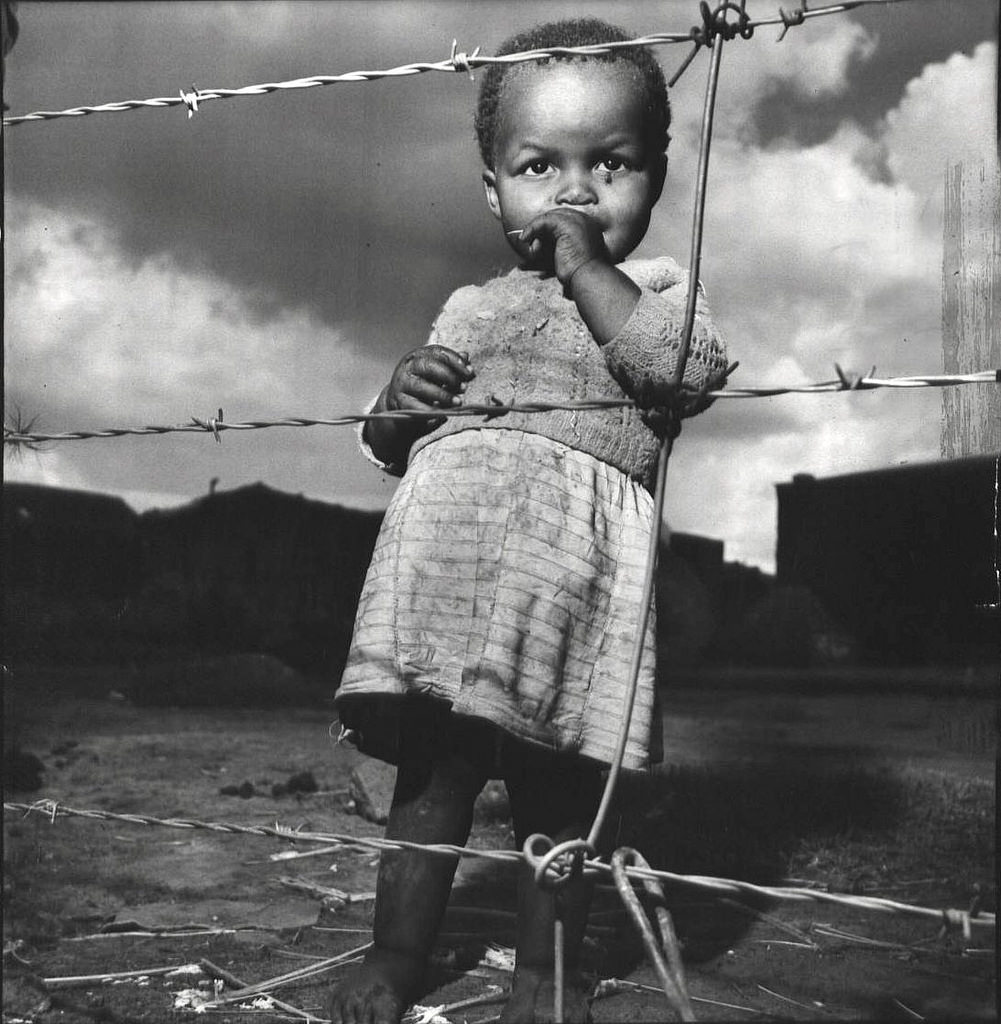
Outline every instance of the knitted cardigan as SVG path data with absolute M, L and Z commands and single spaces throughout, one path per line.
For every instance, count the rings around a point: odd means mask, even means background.
M 594 341 L 572 301 L 565 298 L 558 278 L 519 268 L 479 286 L 462 287 L 451 295 L 435 321 L 428 342 L 467 353 L 476 376 L 469 382 L 463 400 L 470 404 L 512 404 L 592 399 L 634 399 L 649 406 L 659 385 L 669 380 L 676 366 L 685 317 L 688 275 L 673 259 L 629 260 L 618 266 L 642 289 L 637 305 L 618 335 L 602 347 Z M 652 486 L 661 436 L 640 408 L 626 407 L 603 410 L 562 410 L 534 413 L 508 413 L 492 418 L 469 416 L 447 418 L 444 424 L 414 441 L 409 456 L 444 436 L 470 429 L 509 429 L 544 435 L 610 464 L 648 487 Z M 727 365 L 725 347 L 712 323 L 700 286 L 696 317 L 683 383 L 692 387 L 713 389 L 723 382 Z M 387 465 L 386 471 L 400 476 L 406 466 Z

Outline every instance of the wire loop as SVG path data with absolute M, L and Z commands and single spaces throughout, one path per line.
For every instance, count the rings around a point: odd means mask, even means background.
M 547 891 L 556 891 L 563 888 L 583 873 L 585 856 L 594 856 L 594 847 L 586 840 L 581 838 L 566 841 L 554 845 L 550 838 L 539 832 L 528 837 L 523 845 L 523 854 L 527 863 L 533 870 L 535 883 L 541 888 Z M 540 855 L 537 850 L 541 843 L 546 845 L 546 852 Z
M 670 914 L 664 903 L 664 894 L 660 882 L 653 878 L 643 878 L 642 883 L 645 890 L 655 901 L 655 908 L 660 934 L 659 942 L 626 873 L 628 867 L 637 867 L 648 870 L 650 866 L 643 856 L 633 848 L 621 847 L 614 852 L 611 861 L 612 874 L 616 888 L 641 936 L 646 952 L 657 975 L 668 1001 L 683 1021 L 694 1021 L 695 1019 L 683 972 L 680 950 Z
M 699 7 L 703 25 L 693 27 L 690 34 L 697 46 L 702 45 L 711 46 L 717 36 L 727 40 L 732 40 L 738 35 L 745 39 L 753 37 L 754 27 L 746 11 L 744 2 L 736 3 L 731 0 L 725 0 L 712 9 L 706 0 L 700 0 Z M 732 22 L 727 19 L 728 12 L 734 12 L 737 16 L 737 20 Z

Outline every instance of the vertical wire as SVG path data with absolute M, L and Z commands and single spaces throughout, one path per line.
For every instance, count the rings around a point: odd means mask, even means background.
M 554 923 L 554 1018 L 555 1024 L 564 1024 L 565 1004 L 564 996 L 565 974 L 565 940 L 564 925 L 560 903 L 560 892 L 555 892 L 554 897 L 556 912 Z
M 661 443 L 658 459 L 652 528 L 648 548 L 643 594 L 643 608 L 637 630 L 630 670 L 630 680 L 623 706 L 623 718 L 617 746 L 599 806 L 588 836 L 588 842 L 595 847 L 612 802 L 627 744 L 654 589 L 662 519 L 667 465 L 673 448 L 674 435 L 670 432 Z M 689 266 L 689 277 L 685 319 L 674 384 L 680 385 L 690 349 L 691 337 L 694 325 L 703 232 L 709 157 L 715 102 L 724 38 L 719 32 L 713 40 L 702 126 Z

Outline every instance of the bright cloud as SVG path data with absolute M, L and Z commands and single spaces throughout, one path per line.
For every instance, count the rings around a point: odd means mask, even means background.
M 18 393 L 29 392 L 48 409 L 79 408 L 83 396 L 91 413 L 119 418 L 178 416 L 182 408 L 211 409 L 224 399 L 243 407 L 259 407 L 262 395 L 285 407 L 297 382 L 287 371 L 295 366 L 296 341 L 318 330 L 289 312 L 268 325 L 252 324 L 235 289 L 174 266 L 162 257 L 132 267 L 117 249 L 113 235 L 98 222 L 31 205 L 26 206 L 12 201 L 10 286 L 7 294 L 8 344 L 8 384 Z M 309 337 L 312 343 L 337 345 L 337 336 L 328 330 L 325 337 Z
M 943 189 L 943 173 L 946 166 L 968 161 L 992 163 L 996 158 L 996 91 L 997 43 L 981 43 L 971 56 L 955 54 L 943 63 L 927 66 L 919 77 L 911 81 L 899 106 L 887 114 L 884 143 L 887 150 L 887 161 L 895 180 L 906 184 L 926 207 L 924 220 L 933 227 L 941 213 Z
M 251 314 L 250 296 L 219 280 L 179 268 L 162 258 L 131 265 L 117 248 L 113 233 L 99 222 L 32 204 L 10 203 L 6 309 L 6 383 L 8 407 L 39 420 L 37 429 L 49 431 L 186 422 L 190 416 L 211 417 L 220 406 L 230 421 L 300 415 L 323 417 L 357 410 L 363 396 L 376 391 L 385 371 L 381 360 L 364 358 L 345 345 L 339 333 L 304 311 L 283 310 L 266 322 Z M 306 483 L 335 495 L 339 489 L 334 469 L 356 457 L 348 428 L 338 428 L 339 438 L 290 438 L 289 433 L 272 432 L 268 443 L 227 434 L 226 453 L 205 450 L 203 440 L 184 435 L 111 441 L 68 442 L 6 462 L 7 478 L 95 489 L 107 487 L 130 495 L 139 506 L 201 492 L 210 476 L 222 474 L 228 484 L 260 479 L 295 490 L 303 489 L 294 467 L 313 457 L 317 464 Z M 116 444 L 114 452 L 96 448 Z
M 970 57 L 958 55 L 923 70 L 872 141 L 849 123 L 822 144 L 806 148 L 749 146 L 739 139 L 740 105 L 761 93 L 751 80 L 745 98 L 731 96 L 730 132 L 714 140 L 703 271 L 714 307 L 741 368 L 734 383 L 783 384 L 833 378 L 834 362 L 854 371 L 902 374 L 941 370 L 942 178 L 948 160 L 991 158 L 995 46 L 984 44 Z M 782 412 L 763 433 L 753 401 L 718 404 L 678 445 L 676 487 L 668 504 L 671 525 L 726 537 L 728 557 L 770 567 L 775 539 L 775 517 L 747 511 L 775 507 L 773 485 L 801 471 L 826 476 L 939 457 L 940 393 L 927 391 L 814 398 L 791 396 L 777 400 Z M 872 145 L 882 148 L 893 180 L 880 180 L 866 170 Z M 856 33 L 843 37 L 840 54 L 866 53 Z
M 5 450 L 4 478 L 9 481 L 28 482 L 48 486 L 84 490 L 94 489 L 87 475 L 74 461 L 70 452 L 65 449 L 60 450 L 53 446 L 39 446 L 30 448 L 20 447 L 9 453 Z M 25 429 L 30 429 L 30 424 L 20 424 Z

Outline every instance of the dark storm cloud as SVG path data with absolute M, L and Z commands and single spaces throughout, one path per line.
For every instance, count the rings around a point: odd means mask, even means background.
M 818 93 L 794 93 L 784 89 L 777 80 L 757 106 L 751 128 L 758 143 L 764 146 L 777 139 L 789 139 L 803 145 L 813 145 L 830 137 L 848 117 L 872 132 L 889 110 L 898 105 L 908 81 L 918 76 L 925 65 L 946 60 L 953 52 L 971 55 L 978 43 L 998 39 L 998 6 L 995 0 L 921 0 L 917 2 L 867 6 L 848 12 L 846 17 L 862 26 L 877 42 L 873 57 L 851 61 L 851 91 L 835 96 Z M 810 31 L 809 23 L 796 31 Z
M 164 253 L 188 269 L 204 269 L 248 290 L 259 317 L 283 307 L 310 306 L 330 323 L 364 323 L 365 341 L 399 351 L 398 335 L 413 324 L 413 344 L 419 343 L 436 309 L 462 276 L 487 272 L 505 258 L 482 204 L 471 121 L 475 87 L 460 76 L 426 75 L 404 81 L 352 84 L 208 103 L 190 121 L 182 108 L 21 125 L 7 133 L 8 188 L 13 194 L 100 218 L 115 226 L 120 246 L 136 263 Z M 380 20 L 377 5 L 318 4 L 272 5 L 146 4 L 22 5 L 22 32 L 7 92 L 17 111 L 168 94 L 182 86 L 230 86 L 442 57 L 451 17 L 401 16 Z
M 477 87 L 463 75 L 426 74 L 403 80 L 345 84 L 205 103 L 191 120 L 182 107 L 21 125 L 7 132 L 7 188 L 14 195 L 113 223 L 122 249 L 134 262 L 165 254 L 187 269 L 205 270 L 247 290 L 253 314 L 266 319 L 285 307 L 307 306 L 331 324 L 346 325 L 358 345 L 390 354 L 422 342 L 434 314 L 453 288 L 509 264 L 509 254 L 483 204 L 472 118 Z M 445 58 L 451 38 L 491 49 L 517 25 L 538 19 L 537 6 L 517 3 L 477 10 L 467 4 L 255 3 L 21 4 L 21 37 L 11 63 L 7 93 L 14 112 L 176 94 L 182 87 L 230 87 Z M 546 16 L 559 17 L 575 6 L 555 3 Z

